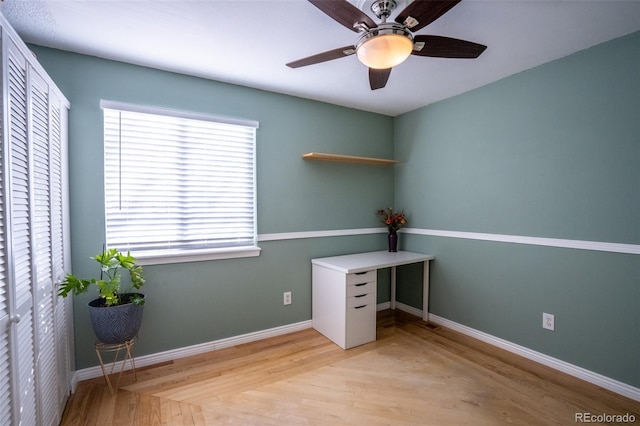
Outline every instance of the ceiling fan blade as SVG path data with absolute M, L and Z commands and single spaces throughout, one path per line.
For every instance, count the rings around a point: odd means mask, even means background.
M 304 58 L 285 64 L 291 68 L 297 68 L 301 67 L 315 64 L 340 58 L 352 55 L 355 53 L 355 46 L 350 45 L 324 52 Z
M 385 87 L 389 78 L 392 68 L 384 69 L 377 69 L 369 68 L 369 78 L 371 90 L 381 89 Z
M 448 58 L 477 58 L 487 47 L 487 46 L 468 41 L 447 37 L 431 35 L 416 35 L 414 38 L 414 49 L 412 52 L 413 55 L 422 56 Z
M 412 31 L 415 32 L 436 20 L 443 15 L 462 0 L 414 0 L 403 10 L 396 17 L 396 22 L 403 24 Z
M 307 0 L 327 15 L 347 28 L 355 32 L 359 32 L 360 30 L 356 24 L 365 24 L 369 29 L 377 27 L 377 25 L 372 19 L 346 0 Z

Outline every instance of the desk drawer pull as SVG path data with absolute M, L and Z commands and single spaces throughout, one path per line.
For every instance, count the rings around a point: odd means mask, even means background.
M 377 276 L 376 270 L 369 270 L 371 271 L 357 272 L 351 273 L 346 275 L 346 285 L 354 285 L 364 283 L 371 282 L 376 280 L 376 274 Z
M 365 307 L 369 305 L 362 305 L 360 306 L 354 307 L 354 309 L 360 309 Z
M 353 297 L 358 295 L 362 295 L 376 292 L 376 282 L 366 282 L 368 283 L 356 284 L 347 286 L 346 291 L 346 297 Z
M 376 296 L 375 292 L 370 292 L 365 294 L 359 295 L 355 295 L 348 297 L 346 301 L 346 305 L 347 309 L 352 309 L 363 305 L 367 305 L 375 307 L 376 300 Z

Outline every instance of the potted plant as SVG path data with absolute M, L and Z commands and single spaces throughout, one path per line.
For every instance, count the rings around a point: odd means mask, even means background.
M 145 282 L 141 265 L 136 265 L 136 259 L 128 253 L 124 254 L 115 249 L 105 250 L 92 258 L 100 264 L 101 270 L 101 279 L 81 279 L 69 273 L 61 283 L 58 295 L 64 297 L 71 293 L 78 294 L 85 293 L 93 284 L 97 286 L 99 297 L 88 303 L 91 320 L 94 331 L 99 341 L 109 344 L 122 343 L 132 339 L 136 336 L 141 324 L 145 295 L 134 291 L 140 289 Z M 122 270 L 128 271 L 130 280 L 130 287 L 125 291 L 121 293 L 122 275 Z

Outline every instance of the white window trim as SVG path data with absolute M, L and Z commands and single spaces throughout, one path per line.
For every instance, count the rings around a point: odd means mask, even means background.
M 133 253 L 131 254 L 136 257 L 137 263 L 143 266 L 192 262 L 228 259 L 252 257 L 256 257 L 260 255 L 261 249 L 260 247 L 255 246 L 251 247 L 231 248 L 194 251 L 187 254 L 180 254 L 172 253 L 168 251 L 164 252 L 159 251 L 154 253 L 139 254 Z
M 162 115 L 168 115 L 181 118 L 216 122 L 220 123 L 231 124 L 250 127 L 259 128 L 259 121 L 206 114 L 195 113 L 157 107 L 151 107 L 120 102 L 104 100 L 100 100 L 100 109 L 106 109 L 127 110 L 125 111 Z
M 260 256 L 261 248 L 257 246 L 245 246 L 243 247 L 231 247 L 212 249 L 193 250 L 188 252 L 179 252 L 168 250 L 164 250 L 141 252 L 131 252 L 141 266 L 192 262 L 238 258 L 255 257 Z M 207 121 L 251 127 L 259 129 L 259 121 L 206 114 L 195 113 L 177 110 L 131 104 L 106 100 L 100 100 L 100 109 L 112 109 L 162 115 L 168 115 L 183 118 Z M 257 171 L 254 165 L 254 199 L 257 196 Z M 253 224 L 257 228 L 257 208 L 254 208 Z M 254 231 L 256 243 L 258 236 L 257 231 Z M 254 164 L 256 160 L 254 150 Z

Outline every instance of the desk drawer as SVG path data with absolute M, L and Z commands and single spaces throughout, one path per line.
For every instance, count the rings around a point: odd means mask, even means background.
M 347 299 L 346 325 L 345 348 L 346 349 L 376 340 L 376 315 L 375 294 L 371 293 L 360 298 L 352 297 Z
M 349 285 L 365 283 L 373 281 L 376 281 L 377 271 L 375 270 L 359 273 L 346 274 L 346 283 L 349 287 Z
M 376 301 L 376 295 L 374 291 L 370 293 L 364 294 L 351 297 L 348 297 L 346 301 L 347 310 L 354 309 L 359 309 L 362 307 L 369 305 L 374 305 L 375 307 Z
M 369 282 L 356 284 L 347 286 L 346 291 L 346 296 L 349 297 L 358 296 L 370 293 L 375 293 L 376 289 L 376 283 L 375 281 Z

